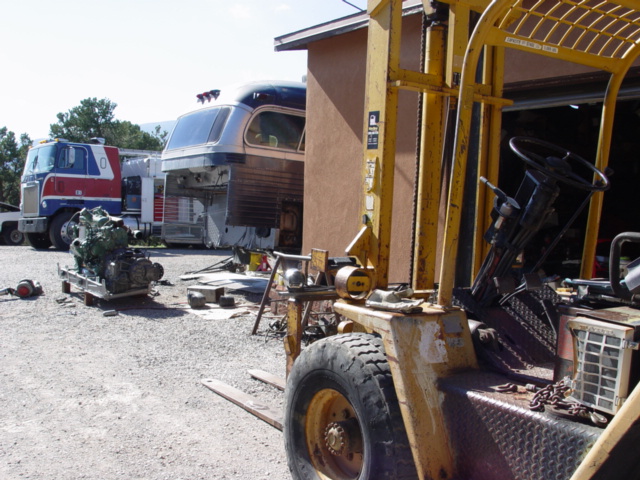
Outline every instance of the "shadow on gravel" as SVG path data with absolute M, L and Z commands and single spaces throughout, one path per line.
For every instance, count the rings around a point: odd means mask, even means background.
M 0 296 L 0 303 L 15 301 L 20 302 L 29 302 L 36 301 L 38 297 L 33 297 L 21 298 L 16 296 L 8 295 L 4 296 Z
M 93 305 L 85 307 L 101 311 L 104 316 L 114 316 L 126 312 L 147 317 L 150 319 L 161 318 L 175 318 L 189 315 L 191 313 L 186 302 L 177 302 L 173 299 L 169 300 L 160 296 L 156 297 L 148 295 L 135 296 L 109 300 L 94 298 Z M 70 292 L 66 297 L 62 297 L 60 303 L 78 302 L 81 303 L 84 301 L 84 293 L 80 292 Z

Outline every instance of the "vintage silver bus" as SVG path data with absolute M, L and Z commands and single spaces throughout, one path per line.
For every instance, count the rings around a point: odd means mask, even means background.
M 305 129 L 306 85 L 298 82 L 255 82 L 227 92 L 213 90 L 197 95 L 203 107 L 179 117 L 162 154 L 162 170 L 166 173 L 164 217 L 162 239 L 169 246 L 193 244 L 216 248 L 239 247 L 250 250 L 277 250 L 295 252 L 300 249 L 302 240 L 302 217 Z

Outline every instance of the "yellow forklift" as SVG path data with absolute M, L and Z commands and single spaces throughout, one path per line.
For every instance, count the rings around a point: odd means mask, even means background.
M 636 0 L 423 0 L 426 17 L 424 71 L 410 71 L 400 67 L 402 0 L 369 0 L 368 64 L 363 146 L 362 225 L 346 253 L 354 262 L 331 272 L 326 252 L 313 250 L 310 261 L 340 296 L 333 306 L 342 319 L 338 333 L 301 348 L 302 301 L 313 298 L 313 288 L 298 282 L 291 293 L 286 349 L 289 357 L 283 426 L 289 466 L 294 479 L 470 479 L 477 480 L 640 479 L 640 390 L 639 386 L 640 266 L 634 261 L 622 268 L 622 250 L 640 242 L 640 233 L 622 232 L 612 242 L 608 279 L 591 279 L 604 193 L 608 188 L 607 168 L 617 96 L 626 73 L 640 54 L 640 2 Z M 512 102 L 502 94 L 508 48 L 585 66 L 610 74 L 603 105 L 596 157 L 587 160 L 557 145 L 529 137 L 501 138 L 501 110 Z M 417 179 L 415 235 L 411 280 L 393 287 L 388 280 L 393 195 L 397 102 L 400 89 L 422 92 L 421 148 Z M 525 272 L 519 265 L 520 255 L 553 214 L 558 196 L 580 196 L 587 217 L 580 277 L 565 290 L 551 288 L 538 274 L 543 258 Z M 515 193 L 498 189 L 500 151 L 505 142 L 527 169 Z M 460 247 L 473 245 L 468 276 L 458 263 Z M 470 233 L 463 232 L 462 210 L 471 208 L 475 224 Z M 576 211 L 558 237 L 575 221 Z

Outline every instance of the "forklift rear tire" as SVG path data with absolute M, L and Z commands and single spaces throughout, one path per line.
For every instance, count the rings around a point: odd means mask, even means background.
M 51 241 L 49 237 L 46 233 L 25 233 L 26 237 L 29 244 L 35 249 L 39 250 L 44 249 L 48 249 L 52 245 Z
M 285 398 L 284 434 L 289 467 L 294 479 L 327 479 L 338 480 L 357 479 L 361 480 L 380 479 L 416 479 L 417 475 L 403 423 L 393 382 L 381 339 L 371 334 L 354 333 L 329 337 L 316 342 L 304 350 L 294 364 L 288 379 Z

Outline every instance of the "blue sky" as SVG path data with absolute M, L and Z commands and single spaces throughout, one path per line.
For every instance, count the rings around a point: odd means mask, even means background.
M 22 0 L 6 3 L 0 18 L 0 61 L 3 66 L 0 94 L 0 127 L 4 126 L 18 135 L 25 132 L 33 139 L 46 137 L 57 113 L 67 111 L 88 97 L 107 98 L 118 105 L 114 112 L 117 119 L 142 124 L 173 120 L 196 106 L 195 95 L 199 92 L 255 80 L 301 80 L 306 71 L 306 52 L 274 52 L 275 37 L 358 12 L 342 0 Z M 366 9 L 366 0 L 349 0 L 351 4 Z

